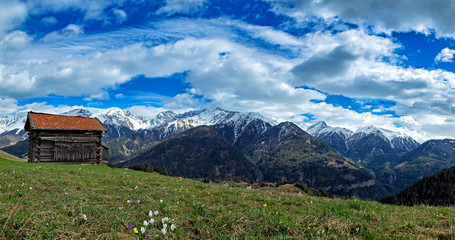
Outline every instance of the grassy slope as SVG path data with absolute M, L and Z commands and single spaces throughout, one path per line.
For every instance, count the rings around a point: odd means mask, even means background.
M 1 150 L 0 151 L 0 158 L 1 158 L 14 161 L 21 162 L 25 162 L 28 160 L 21 158 L 19 158 L 13 155 L 7 153 Z
M 177 227 L 173 232 L 168 231 L 164 238 L 172 239 L 176 238 L 185 239 L 243 238 L 250 237 L 262 239 L 266 238 L 367 239 L 410 239 L 455 238 L 455 229 L 454 225 L 455 209 L 450 207 L 404 207 L 384 205 L 374 202 L 317 198 L 295 194 L 233 188 L 141 172 L 98 166 L 52 165 L 21 163 L 0 159 L 0 239 L 30 238 L 105 239 L 135 239 L 140 237 L 127 227 L 129 223 L 139 227 L 148 217 L 149 210 L 159 210 L 159 215 L 155 217 L 156 223 L 148 226 L 143 238 L 148 239 L 158 239 L 163 236 L 161 232 L 161 218 L 168 216 Z M 82 214 L 86 214 L 87 220 L 82 219 Z M 138 205 L 135 200 L 141 201 Z

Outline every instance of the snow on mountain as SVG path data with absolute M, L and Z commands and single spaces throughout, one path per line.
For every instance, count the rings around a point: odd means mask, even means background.
M 347 139 L 353 135 L 353 132 L 350 130 L 345 128 L 328 126 L 324 121 L 320 121 L 310 126 L 306 131 L 311 135 L 318 138 L 320 136 L 324 135 L 328 135 L 332 133 L 336 133 L 341 137 Z
M 164 111 L 166 112 L 161 112 L 154 118 L 150 120 L 150 126 L 147 128 L 153 128 L 161 125 L 170 119 L 174 118 L 177 114 L 171 111 Z
M 348 141 L 351 142 L 355 142 L 371 134 L 375 135 L 381 138 L 388 143 L 390 143 L 390 139 L 385 135 L 383 131 L 374 126 L 368 126 L 366 127 L 360 128 L 356 130 L 352 136 L 350 137 Z
M 142 129 L 153 129 L 159 127 L 166 127 L 171 131 L 179 129 L 188 129 L 197 126 L 204 125 L 231 124 L 237 126 L 243 125 L 255 119 L 260 119 L 273 125 L 277 125 L 275 121 L 265 117 L 258 113 L 244 113 L 228 111 L 218 108 L 187 112 L 182 114 L 177 114 L 173 112 L 169 111 L 159 113 L 156 117 L 151 119 L 144 117 L 134 115 L 127 111 L 114 107 L 115 108 L 104 109 L 93 111 L 83 108 L 74 109 L 60 114 L 68 116 L 97 117 L 103 124 L 119 127 L 123 127 L 135 131 Z M 5 116 L 0 118 L 0 133 L 23 128 L 25 124 L 27 113 L 22 112 L 14 115 Z
M 27 115 L 27 113 L 25 112 L 21 112 L 14 115 L 8 115 L 0 118 L 0 134 L 2 133 L 12 131 L 17 129 L 16 134 L 20 134 L 19 133 L 24 127 Z
M 340 142 L 340 138 L 345 139 L 346 143 L 346 148 L 348 148 L 357 142 L 368 136 L 372 134 L 382 139 L 394 149 L 401 153 L 404 153 L 413 149 L 417 147 L 419 143 L 409 136 L 402 132 L 396 132 L 385 129 L 372 126 L 363 127 L 358 129 L 354 132 L 344 128 L 334 127 L 328 126 L 325 122 L 321 121 L 315 123 L 306 130 L 313 136 L 321 139 L 327 142 L 332 145 L 336 148 L 341 151 L 345 150 Z M 334 137 L 339 138 L 335 140 Z
M 225 110 L 220 108 L 215 108 L 213 109 L 207 109 L 196 111 L 192 111 L 177 115 L 165 121 L 160 125 L 156 126 L 163 129 L 163 137 L 174 135 L 174 134 L 197 126 L 206 125 L 210 125 L 225 124 L 230 125 L 235 127 L 235 139 L 239 133 L 240 134 L 244 127 L 250 122 L 256 119 L 260 119 L 265 122 L 269 123 L 272 125 L 276 125 L 275 121 L 265 117 L 259 113 L 255 113 L 251 112 L 245 113 L 230 111 Z

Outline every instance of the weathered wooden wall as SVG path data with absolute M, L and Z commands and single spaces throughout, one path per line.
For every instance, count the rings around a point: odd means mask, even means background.
M 104 158 L 107 163 L 107 156 L 103 156 L 104 154 L 103 147 L 101 143 L 102 133 L 100 132 L 79 132 L 71 131 L 73 132 L 55 131 L 36 131 L 36 130 L 29 133 L 29 162 L 49 163 L 53 162 L 74 164 L 81 163 L 101 163 Z

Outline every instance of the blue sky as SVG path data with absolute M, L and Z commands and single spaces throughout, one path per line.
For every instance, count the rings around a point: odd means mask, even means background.
M 322 120 L 333 126 L 347 127 L 353 130 L 359 127 L 374 125 L 395 131 L 403 131 L 421 141 L 432 138 L 455 137 L 455 66 L 453 62 L 455 51 L 455 23 L 452 18 L 455 7 L 450 0 L 436 2 L 423 0 L 348 0 L 344 1 L 326 0 L 290 1 L 256 0 L 237 1 L 181 0 L 148 1 L 108 0 L 0 0 L 0 116 L 28 110 L 58 112 L 83 106 L 102 109 L 117 107 L 150 117 L 161 111 L 169 110 L 180 112 L 195 109 L 218 107 L 239 111 L 256 111 L 280 121 L 294 121 L 304 128 L 315 121 Z

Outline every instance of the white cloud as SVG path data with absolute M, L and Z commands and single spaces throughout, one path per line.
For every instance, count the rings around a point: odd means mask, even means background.
M 0 40 L 0 50 L 2 50 L 2 52 L 10 51 L 12 50 L 16 51 L 25 47 L 31 42 L 31 38 L 26 33 L 22 31 L 17 30 L 7 34 L 1 42 Z
M 57 24 L 58 22 L 58 20 L 53 16 L 47 16 L 49 17 L 45 17 L 41 19 L 41 22 L 48 26 L 52 26 Z
M 55 106 L 49 105 L 45 102 L 35 102 L 37 103 L 26 104 L 21 111 L 22 112 L 27 112 L 31 111 L 38 112 L 43 112 L 53 114 L 58 114 L 70 111 L 74 109 L 82 108 L 82 106 L 71 106 L 63 105 Z
M 17 26 L 21 24 L 26 19 L 27 15 L 27 10 L 26 6 L 23 2 L 15 0 L 0 0 L 0 38 L 10 30 L 14 29 Z
M 280 1 L 270 0 L 274 6 L 276 12 L 286 14 L 302 21 L 310 18 L 314 15 L 328 20 L 338 17 L 345 21 L 361 25 L 366 25 L 370 26 L 378 32 L 405 31 L 403 32 L 411 31 L 428 32 L 434 29 L 439 36 L 455 36 L 455 23 L 453 20 L 453 12 L 455 12 L 455 4 L 450 0 L 433 1 L 423 0 L 383 0 L 379 1 L 373 0 L 314 0 L 304 1 L 300 0 Z
M 171 15 L 176 13 L 193 14 L 202 9 L 206 0 L 166 0 L 166 5 L 159 9 L 156 13 L 159 14 L 164 14 Z
M 77 37 L 83 34 L 84 33 L 83 26 L 78 25 L 74 24 L 69 24 L 64 28 L 58 31 L 55 31 L 46 35 L 46 36 L 41 39 L 41 41 L 48 42 L 53 42 L 58 41 L 64 39 L 72 39 Z
M 3 115 L 5 115 L 13 113 L 19 110 L 20 108 L 17 104 L 17 100 L 9 98 L 0 98 L 0 116 Z
M 128 16 L 127 16 L 126 12 L 120 9 L 113 9 L 112 11 L 116 17 L 116 22 L 118 23 L 122 23 L 127 20 Z
M 88 21 L 93 20 L 99 20 L 104 21 L 107 17 L 104 12 L 105 9 L 112 6 L 117 6 L 122 4 L 125 2 L 122 0 L 116 0 L 112 1 L 104 0 L 30 0 L 26 2 L 27 6 L 31 14 L 38 15 L 50 12 L 55 12 L 75 10 L 80 10 L 84 15 L 84 20 Z
M 439 54 L 435 57 L 434 61 L 437 62 L 451 62 L 453 61 L 453 57 L 455 53 L 455 50 L 447 48 L 443 48 Z

